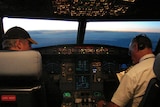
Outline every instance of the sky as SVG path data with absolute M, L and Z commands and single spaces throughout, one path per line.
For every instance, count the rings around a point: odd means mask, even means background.
M 10 18 L 5 18 L 3 19 L 4 29 L 5 31 L 14 26 L 18 26 L 22 27 L 27 30 L 77 30 L 78 28 L 78 22 L 74 21 L 69 21 L 71 22 L 65 21 L 60 21 L 46 20 L 28 19 Z M 87 23 L 87 30 L 91 30 L 104 31 L 108 30 L 111 31 L 127 31 L 150 32 L 160 32 L 160 21 L 152 21 L 148 22 L 144 21 L 139 22 L 137 21 L 132 22 L 128 21 L 122 22 L 114 22 L 108 21 L 110 22 L 98 22 L 100 23 L 94 22 L 96 23 L 92 22 Z
M 77 29 L 78 23 L 79 22 L 75 22 L 71 21 L 73 22 L 61 21 L 46 20 L 34 19 L 27 19 L 11 18 L 4 18 L 3 21 L 4 25 L 4 29 L 6 30 L 14 26 L 18 26 L 22 27 L 27 30 L 57 30 L 61 29 L 66 30 L 73 30 Z M 69 26 L 71 27 L 66 27 Z

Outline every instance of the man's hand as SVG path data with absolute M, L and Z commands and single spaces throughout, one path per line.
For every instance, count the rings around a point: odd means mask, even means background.
M 105 107 L 106 106 L 106 102 L 103 100 L 101 100 L 97 102 L 97 107 Z

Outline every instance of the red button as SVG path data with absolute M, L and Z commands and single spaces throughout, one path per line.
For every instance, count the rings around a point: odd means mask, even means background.
M 16 95 L 1 95 L 1 101 L 16 101 Z

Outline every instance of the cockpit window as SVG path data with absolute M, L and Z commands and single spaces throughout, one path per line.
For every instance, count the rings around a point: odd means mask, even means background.
M 84 39 L 83 44 L 93 44 L 108 45 L 121 47 L 128 48 L 130 42 L 133 37 L 141 33 L 145 33 L 151 40 L 153 44 L 153 51 L 154 51 L 157 45 L 158 41 L 160 37 L 160 21 L 105 21 L 101 22 L 95 21 L 97 22 L 87 22 L 85 36 L 84 34 Z M 34 45 L 31 47 L 36 48 L 50 46 L 60 45 L 71 44 L 76 44 L 77 42 L 78 22 L 78 21 L 55 20 L 33 19 L 12 18 L 6 18 L 6 16 L 3 20 L 4 29 L 5 31 L 11 27 L 15 26 L 19 26 L 27 30 L 33 39 L 37 41 L 39 45 Z
M 130 42 L 133 37 L 139 34 L 144 33 L 150 38 L 153 44 L 153 48 L 155 51 L 155 48 L 160 37 L 160 21 L 110 21 L 106 22 L 88 22 L 86 26 L 86 33 L 84 41 L 84 43 L 95 44 L 102 44 L 114 46 L 123 47 L 128 48 Z
M 14 26 L 18 26 L 23 28 L 28 31 L 31 37 L 39 43 L 31 47 L 35 48 L 50 46 L 66 44 L 76 44 L 77 37 L 78 22 L 74 21 L 65 21 L 53 20 L 31 19 L 13 18 L 4 18 L 3 21 L 4 26 L 4 30 L 6 31 L 10 28 Z

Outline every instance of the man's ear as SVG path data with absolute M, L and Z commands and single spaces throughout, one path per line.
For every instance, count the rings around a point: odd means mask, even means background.
M 133 48 L 135 52 L 139 51 L 138 44 L 136 42 L 134 45 L 133 43 Z
M 22 45 L 23 45 L 21 41 L 22 40 L 17 39 L 16 44 L 15 44 L 17 49 L 20 50 L 22 49 Z

